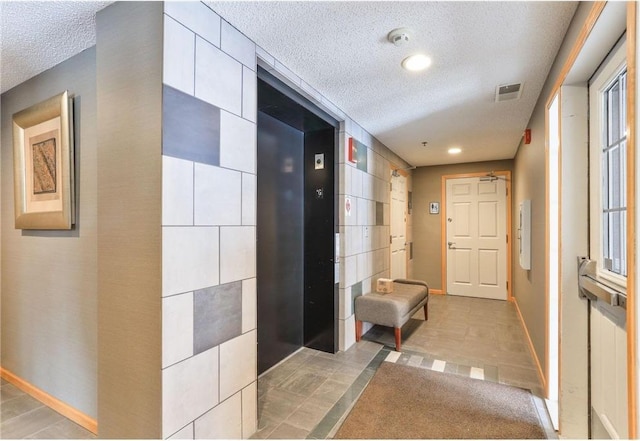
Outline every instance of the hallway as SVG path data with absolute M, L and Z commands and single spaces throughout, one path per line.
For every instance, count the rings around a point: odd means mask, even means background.
M 258 381 L 259 428 L 253 438 L 270 439 L 288 438 L 293 439 L 311 438 L 320 439 L 331 438 L 383 360 L 506 384 L 531 390 L 536 397 L 536 404 L 549 438 L 556 438 L 542 400 L 543 392 L 514 304 L 509 302 L 450 296 L 432 295 L 429 304 L 429 321 L 424 322 L 422 309 L 403 328 L 402 353 L 394 352 L 394 335 L 392 329 L 376 326 L 363 336 L 364 340 L 347 350 L 334 355 L 304 348 L 260 377 Z

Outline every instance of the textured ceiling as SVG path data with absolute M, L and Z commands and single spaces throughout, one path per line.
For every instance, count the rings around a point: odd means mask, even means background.
M 56 65 L 87 48 L 96 44 L 95 20 L 95 13 L 112 2 L 31 1 L 25 2 L 0 0 L 0 93 L 4 92 L 39 73 Z
M 330 99 L 364 128 L 414 166 L 508 158 L 513 157 L 565 32 L 577 6 L 576 2 L 526 2 L 207 2 L 213 9 Z M 433 63 L 428 70 L 417 74 L 405 71 L 399 66 L 404 57 L 416 52 L 423 52 L 432 58 Z M 524 81 L 523 97 L 517 101 L 494 103 L 496 85 Z M 387 33 L 396 27 L 408 27 L 414 30 L 413 38 L 404 46 L 396 47 L 386 40 Z M 453 146 L 462 147 L 463 153 L 456 156 L 447 155 L 446 150 Z M 421 144 L 422 140 L 429 142 L 425 149 Z
M 576 7 L 576 2 L 279 2 L 206 2 L 212 8 L 345 111 L 360 125 L 413 165 L 426 165 L 499 159 L 513 157 L 553 60 Z M 0 1 L 1 18 L 0 27 L 0 88 L 3 92 L 95 44 L 95 12 L 112 2 L 4 2 Z M 400 67 L 401 60 L 414 52 L 423 52 L 433 59 L 432 67 L 421 73 L 409 73 Z M 496 85 L 524 81 L 523 97 L 517 101 L 494 103 Z M 387 32 L 401 26 L 414 29 L 413 38 L 403 47 L 396 47 L 386 41 Z M 445 152 L 451 146 L 461 146 L 463 154 L 452 156 Z

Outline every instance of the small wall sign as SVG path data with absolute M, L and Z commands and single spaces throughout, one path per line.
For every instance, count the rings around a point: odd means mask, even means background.
M 439 202 L 430 202 L 429 205 L 429 213 L 432 214 L 439 214 Z

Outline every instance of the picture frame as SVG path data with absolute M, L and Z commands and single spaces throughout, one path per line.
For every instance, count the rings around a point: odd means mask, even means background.
M 439 214 L 439 202 L 435 202 L 435 201 L 429 203 L 429 213 L 432 214 Z
M 67 90 L 57 95 L 14 114 L 13 121 L 14 185 L 15 229 L 71 230 L 75 222 L 73 119 L 73 104 Z

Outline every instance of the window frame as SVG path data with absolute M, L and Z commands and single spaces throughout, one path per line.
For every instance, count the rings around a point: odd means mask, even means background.
M 626 36 L 614 49 L 590 81 L 589 87 L 590 153 L 589 158 L 590 214 L 589 226 L 590 234 L 590 258 L 597 261 L 597 275 L 618 286 L 626 288 L 628 278 L 605 268 L 604 263 L 604 243 L 605 235 L 602 230 L 604 209 L 603 204 L 603 193 L 604 189 L 603 176 L 603 168 L 604 160 L 603 146 L 608 145 L 606 138 L 607 133 L 606 128 L 607 120 L 606 93 L 627 69 L 626 54 Z M 628 272 L 628 263 L 626 259 L 626 245 L 625 247 L 625 272 Z M 626 169 L 621 176 L 626 180 Z M 625 194 L 625 211 L 628 205 Z M 626 127 L 626 122 L 622 125 Z

